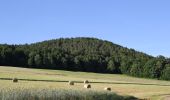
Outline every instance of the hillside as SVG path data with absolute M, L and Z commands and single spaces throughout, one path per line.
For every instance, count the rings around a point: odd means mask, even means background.
M 0 65 L 5 66 L 14 66 L 29 67 L 36 68 L 55 69 L 64 70 L 83 71 L 87 72 L 108 73 L 114 73 L 125 74 L 139 77 L 143 77 L 169 80 L 170 79 L 169 74 L 170 76 L 170 60 L 162 56 L 156 57 L 156 58 L 141 52 L 136 51 L 133 49 L 129 49 L 113 43 L 93 38 L 63 38 L 59 39 L 40 42 L 32 44 L 20 45 L 10 45 L 4 44 L 0 45 Z

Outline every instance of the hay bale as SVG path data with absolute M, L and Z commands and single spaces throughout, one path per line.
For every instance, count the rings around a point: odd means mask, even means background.
M 12 82 L 13 81 L 15 83 L 19 82 L 18 81 L 18 79 L 17 78 L 13 78 Z
M 111 91 L 111 88 L 109 87 L 105 87 L 104 90 L 109 91 Z
M 85 79 L 84 84 L 88 84 L 89 82 L 90 81 L 86 80 Z
M 69 84 L 70 85 L 74 85 L 74 82 L 73 81 L 69 81 L 68 85 Z
M 86 89 L 91 88 L 91 85 L 90 84 L 86 84 L 85 83 L 84 88 L 88 88 Z

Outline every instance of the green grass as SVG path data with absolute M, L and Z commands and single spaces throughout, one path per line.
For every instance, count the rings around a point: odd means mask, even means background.
M 11 89 L 13 90 L 4 91 L 0 91 L 0 99 L 3 100 L 136 100 L 136 98 L 128 96 L 119 96 L 113 93 L 108 92 L 104 92 L 88 91 L 72 90 L 50 89 L 18 89 Z
M 149 98 L 155 100 L 155 99 L 159 100 L 169 95 L 170 93 L 170 82 L 168 81 L 155 80 L 151 79 L 136 78 L 124 75 L 106 74 L 91 73 L 81 72 L 76 72 L 66 71 L 54 70 L 34 69 L 21 68 L 13 67 L 5 67 L 1 66 L 0 69 L 0 78 L 11 78 L 16 77 L 20 79 L 24 79 L 26 79 L 21 81 L 21 80 L 17 83 L 12 83 L 12 81 L 10 80 L 0 80 L 0 90 L 4 90 L 23 89 L 23 90 L 28 89 L 61 89 L 61 90 L 65 89 L 66 90 L 85 91 L 87 90 L 83 88 L 83 83 L 77 83 L 73 86 L 69 86 L 66 82 L 52 82 L 55 81 L 70 81 L 68 80 L 82 82 L 85 80 L 89 80 L 91 83 L 92 87 L 90 90 L 99 92 L 103 92 L 104 87 L 111 87 L 112 89 L 111 93 L 114 92 L 120 95 L 131 95 L 142 99 L 145 98 Z M 45 80 L 43 81 L 28 81 L 33 79 L 36 80 Z M 51 80 L 48 82 L 44 81 L 46 80 Z

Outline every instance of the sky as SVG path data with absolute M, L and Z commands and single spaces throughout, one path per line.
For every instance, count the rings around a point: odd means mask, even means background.
M 93 37 L 101 39 L 110 41 L 117 44 L 143 52 L 155 56 L 162 55 L 166 57 L 170 57 L 170 5 L 170 0 L 0 0 L 0 45 L 5 43 L 10 44 L 21 44 L 38 42 L 46 40 L 62 38 L 69 37 Z

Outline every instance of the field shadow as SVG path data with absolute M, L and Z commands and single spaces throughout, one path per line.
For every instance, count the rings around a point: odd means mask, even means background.
M 136 83 L 122 82 L 96 82 L 90 81 L 90 83 L 94 83 L 107 84 L 126 84 L 139 85 L 148 85 L 161 86 L 170 86 L 170 85 L 160 84 L 156 84 L 142 83 Z M 28 81 L 36 81 L 49 82 L 69 82 L 69 81 L 55 80 L 44 80 L 30 79 L 19 79 L 17 80 Z M 0 78 L 0 80 L 14 80 L 11 78 Z M 83 81 L 73 81 L 76 83 L 83 83 Z

